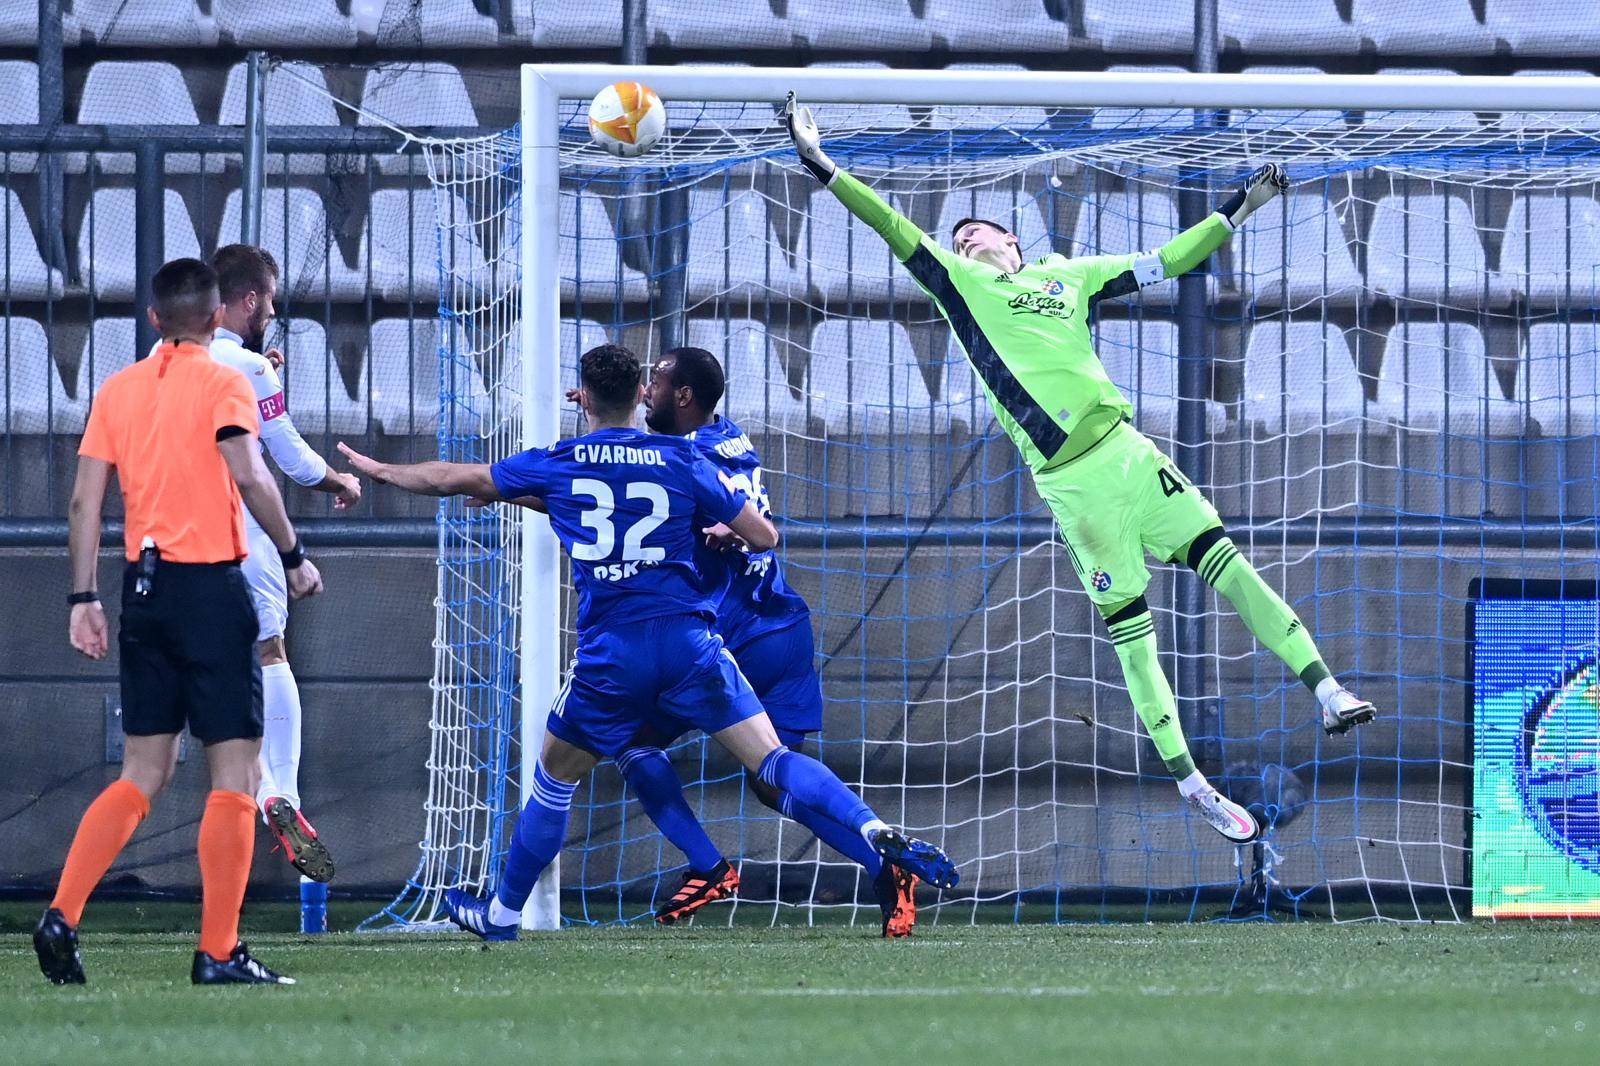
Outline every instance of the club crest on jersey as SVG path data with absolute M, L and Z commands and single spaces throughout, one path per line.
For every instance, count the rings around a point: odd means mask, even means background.
M 1112 578 L 1109 573 L 1101 569 L 1096 568 L 1092 573 L 1090 581 L 1092 588 L 1098 592 L 1107 592 L 1112 586 Z
M 1064 285 L 1059 279 L 1051 278 L 1046 280 L 1043 286 L 1043 292 L 1052 296 L 1059 296 L 1064 290 Z

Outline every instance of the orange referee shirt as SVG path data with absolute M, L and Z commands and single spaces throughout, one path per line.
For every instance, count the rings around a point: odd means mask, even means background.
M 232 425 L 259 436 L 258 407 L 247 379 L 237 370 L 214 361 L 207 348 L 192 343 L 163 343 L 146 358 L 110 376 L 94 399 L 79 454 L 108 462 L 116 468 L 126 509 L 125 550 L 129 562 L 137 559 L 143 537 L 148 536 L 157 544 L 163 560 L 181 563 L 212 563 L 243 559 L 247 554 L 240 495 L 219 448 L 216 433 Z

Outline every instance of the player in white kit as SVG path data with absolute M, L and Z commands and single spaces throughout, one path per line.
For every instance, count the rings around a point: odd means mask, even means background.
M 246 510 L 245 519 L 249 554 L 242 565 L 258 616 L 258 649 L 262 670 L 264 732 L 260 758 L 262 779 L 256 797 L 265 820 L 292 864 L 308 879 L 325 883 L 333 877 L 335 867 L 326 847 L 299 809 L 298 772 L 301 750 L 301 706 L 284 639 L 288 605 L 287 586 L 279 555 L 272 541 Z M 255 246 L 236 244 L 219 248 L 212 259 L 225 312 L 210 349 L 213 359 L 240 370 L 251 384 L 259 409 L 262 443 L 278 467 L 299 485 L 335 494 L 338 509 L 355 505 L 362 493 L 355 475 L 336 471 L 306 443 L 292 423 L 274 361 L 277 353 L 259 353 L 273 316 L 279 270 L 271 253 Z

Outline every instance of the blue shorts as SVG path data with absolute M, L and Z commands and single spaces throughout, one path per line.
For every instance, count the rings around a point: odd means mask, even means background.
M 732 655 L 783 740 L 788 744 L 800 735 L 821 730 L 823 705 L 820 680 L 815 667 L 814 640 L 810 624 L 806 621 L 781 630 L 761 634 L 733 649 Z M 662 714 L 652 724 L 665 744 L 698 727 L 681 716 Z
M 720 638 L 701 617 L 675 615 L 628 624 L 624 629 L 598 634 L 580 643 L 574 665 L 546 723 L 549 732 L 562 740 L 602 757 L 619 755 L 644 725 L 661 718 L 712 734 L 761 713 L 763 707 Z

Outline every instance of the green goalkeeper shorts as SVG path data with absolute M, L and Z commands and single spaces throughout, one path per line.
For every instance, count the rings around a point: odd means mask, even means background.
M 1113 604 L 1129 601 L 1143 592 L 1152 578 L 1144 560 L 1145 551 L 1163 561 L 1170 561 L 1198 534 L 1221 523 L 1215 508 L 1155 444 L 1127 423 L 1121 423 L 1084 455 L 1057 468 L 1034 474 L 1038 490 L 1053 512 L 1073 566 L 1094 603 Z

